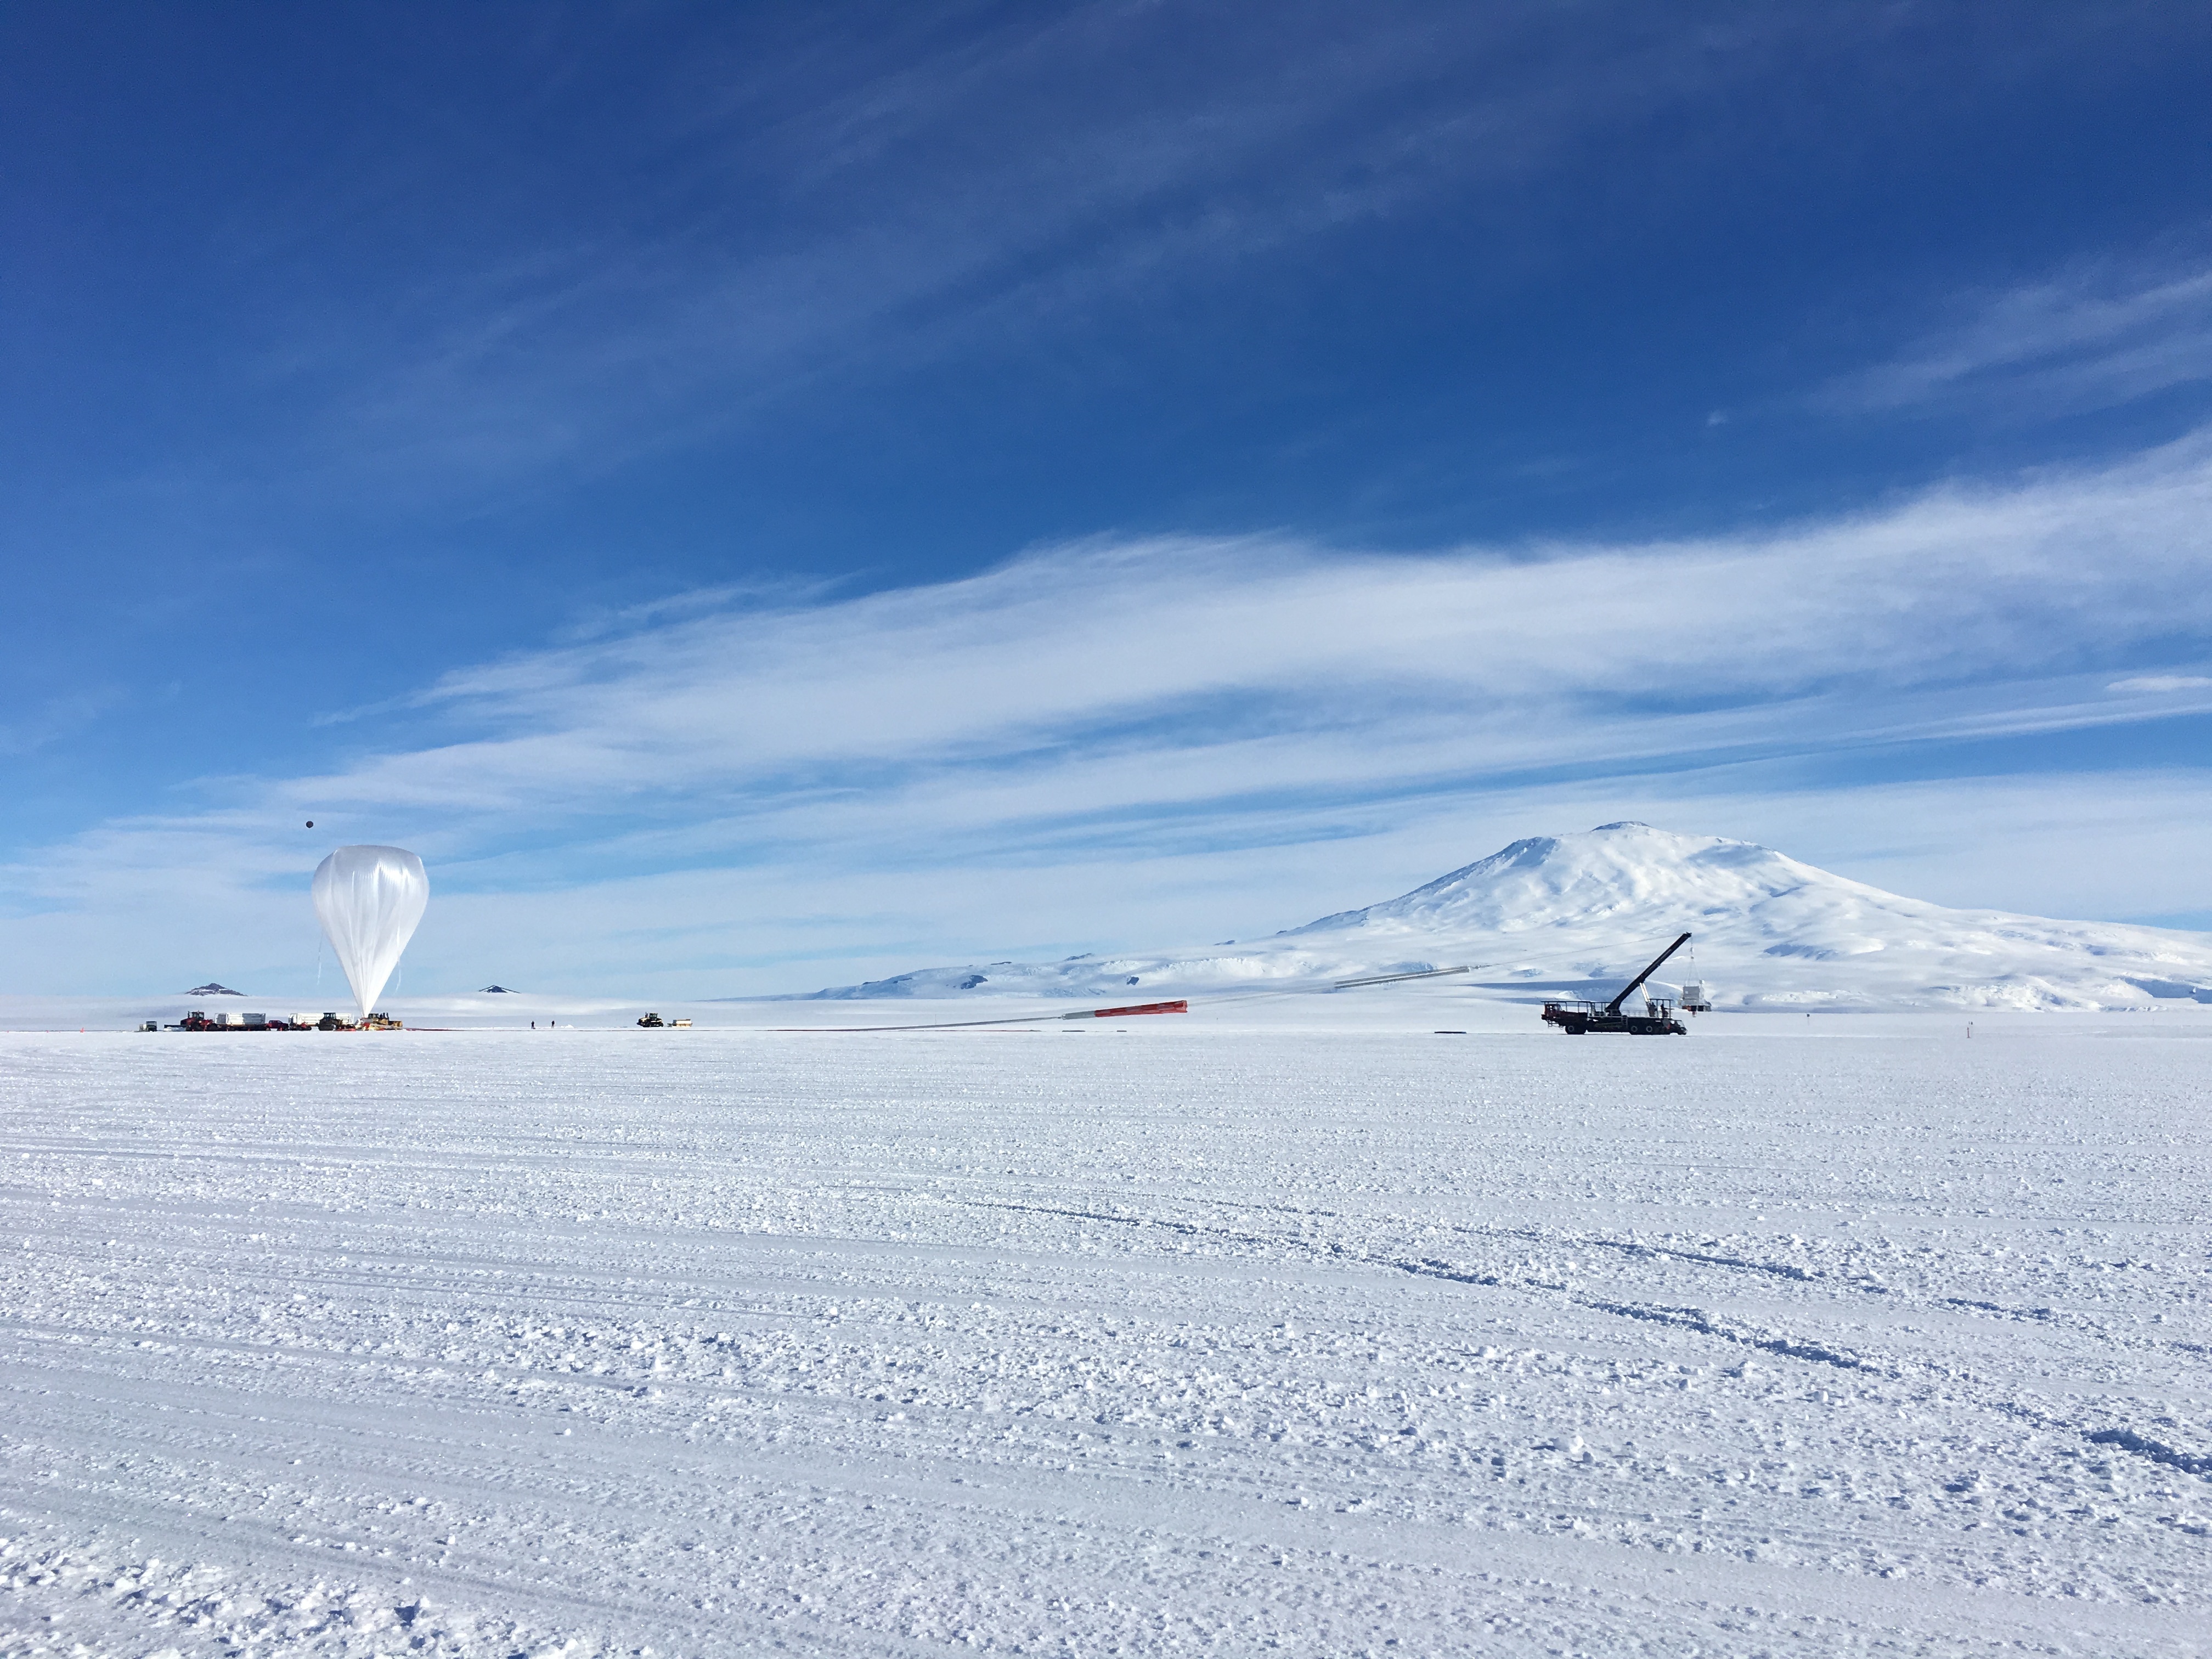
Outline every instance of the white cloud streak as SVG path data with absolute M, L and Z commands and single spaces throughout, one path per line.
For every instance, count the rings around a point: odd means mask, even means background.
M 2112 682 L 2107 690 L 2116 692 L 2130 692 L 2154 694 L 2197 691 L 2212 688 L 2212 678 L 2203 675 L 2164 675 L 2136 676 Z
M 1832 383 L 1819 400 L 1828 407 L 1851 412 L 1879 412 L 2002 397 L 2045 416 L 2112 407 L 2172 388 L 2212 380 L 2212 271 L 2199 268 L 2154 270 L 2105 264 L 2084 265 L 1961 306 L 1962 318 L 1893 358 Z
M 1936 491 L 1884 512 L 1762 534 L 1660 544 L 1462 549 L 1410 558 L 1339 553 L 1272 538 L 1094 542 L 1039 550 L 973 579 L 851 598 L 793 597 L 701 612 L 683 603 L 641 610 L 618 632 L 453 672 L 422 692 L 410 719 L 460 735 L 393 746 L 312 777 L 210 785 L 221 806 L 105 826 L 9 872 L 21 950 L 72 954 L 68 928 L 94 912 L 181 934 L 283 909 L 264 890 L 303 880 L 302 817 L 343 840 L 397 840 L 429 857 L 458 916 L 594 918 L 559 957 L 576 972 L 726 971 L 710 989 L 788 988 L 799 969 L 760 965 L 767 957 L 897 966 L 985 940 L 1145 944 L 1137 928 L 1214 892 L 1219 906 L 1279 927 L 1434 874 L 1377 849 L 1452 841 L 1447 864 L 1492 849 L 1437 827 L 1492 823 L 1499 837 L 1559 823 L 1498 823 L 1498 802 L 1566 803 L 1617 817 L 1624 802 L 1728 798 L 1737 819 L 1698 828 L 1755 835 L 1741 802 L 1804 790 L 1803 765 L 1922 739 L 1985 738 L 2212 710 L 2212 684 L 2143 654 L 2212 636 L 2212 439 L 2201 435 L 2117 467 Z M 2143 869 L 2106 907 L 2138 914 L 2185 909 Z
M 749 422 L 828 379 L 881 376 L 963 352 L 988 354 L 1106 307 L 1466 191 L 1513 185 L 1662 109 L 1694 104 L 1802 53 L 1817 58 L 1883 34 L 1881 9 L 1795 17 L 1726 8 L 1698 27 L 1617 7 L 1580 20 L 1543 4 L 1288 13 L 1267 30 L 1154 5 L 1105 3 L 1005 23 L 973 37 L 910 27 L 902 55 L 876 61 L 846 40 L 835 53 L 793 52 L 778 78 L 726 60 L 726 44 L 662 89 L 665 112 L 611 141 L 673 207 L 616 227 L 599 222 L 504 258 L 416 279 L 404 305 L 357 317 L 337 299 L 301 301 L 272 364 L 340 388 L 324 425 L 319 491 L 349 474 L 418 493 L 536 479 L 548 466 L 595 473 Z
M 1628 760 L 1789 743 L 1802 730 L 1816 747 L 1936 730 L 2065 725 L 2083 716 L 2015 694 L 1995 711 L 1970 708 L 1988 681 L 2062 678 L 2146 639 L 2212 632 L 2212 457 L 2197 439 L 2136 464 L 2090 477 L 2057 476 L 2008 490 L 1942 490 L 1887 513 L 1766 536 L 1644 545 L 1465 550 L 1421 557 L 1339 556 L 1267 538 L 1094 543 L 1042 550 L 976 578 L 834 603 L 710 616 L 450 674 L 424 700 L 495 736 L 376 760 L 305 786 L 331 801 L 455 812 L 531 804 L 584 812 L 608 796 L 714 787 L 811 795 L 872 781 L 975 772 L 993 782 L 1048 776 L 1054 800 L 1093 808 L 1130 800 L 1139 769 L 1161 802 L 1284 785 L 1369 792 L 1386 778 Z M 1202 780 L 1162 765 L 1171 756 L 1203 768 Z

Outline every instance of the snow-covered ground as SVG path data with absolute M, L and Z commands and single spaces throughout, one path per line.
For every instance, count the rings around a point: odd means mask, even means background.
M 1044 963 L 1007 961 L 935 968 L 812 994 L 831 1000 L 1051 994 L 1086 998 L 1194 994 L 1465 963 L 1497 995 L 1607 996 L 1680 932 L 1694 933 L 1692 951 L 1670 963 L 1656 988 L 1672 995 L 1684 979 L 1705 980 L 1717 1006 L 1736 1009 L 2008 1008 L 2131 1009 L 2177 1000 L 2212 1002 L 2212 934 L 2098 921 L 2066 921 L 1992 911 L 1951 909 L 1856 882 L 1751 842 L 1622 822 L 1575 834 L 1527 838 L 1393 900 L 1326 917 L 1262 939 Z
M 1535 1030 L 1530 1012 L 1435 985 L 1017 1030 L 823 1035 L 741 1030 L 0 1036 L 0 1653 L 2204 1653 L 2212 1636 L 2212 1284 L 2205 1218 L 2212 1014 L 1960 1016 L 1712 1016 L 1687 1039 L 1565 1038 Z M 881 1013 L 789 1003 L 745 1018 Z

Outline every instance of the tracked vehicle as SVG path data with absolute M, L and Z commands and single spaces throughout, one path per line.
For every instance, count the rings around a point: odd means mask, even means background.
M 1647 1012 L 1636 1016 L 1623 1012 L 1625 1003 L 1669 957 L 1692 937 L 1686 931 L 1609 1001 L 1602 1006 L 1590 1000 L 1567 1000 L 1546 1002 L 1541 1019 L 1571 1035 L 1606 1032 L 1655 1035 L 1686 1035 L 1688 1028 L 1674 1017 L 1670 1005 L 1663 1000 L 1647 999 Z

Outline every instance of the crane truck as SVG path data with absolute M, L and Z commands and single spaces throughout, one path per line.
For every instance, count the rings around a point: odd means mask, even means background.
M 1604 1032 L 1660 1035 L 1686 1035 L 1687 1028 L 1676 1018 L 1667 1000 L 1647 998 L 1646 1013 L 1637 1015 L 1624 1012 L 1625 1002 L 1680 948 L 1690 940 L 1692 935 L 1686 931 L 1611 1000 L 1602 1006 L 1592 1000 L 1547 1001 L 1541 1018 L 1570 1035 Z

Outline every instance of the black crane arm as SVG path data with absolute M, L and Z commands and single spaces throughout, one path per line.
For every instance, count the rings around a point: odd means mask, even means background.
M 1606 1006 L 1607 1014 L 1618 1015 L 1627 998 L 1632 994 L 1677 951 L 1692 938 L 1692 934 L 1686 931 L 1674 941 Z

